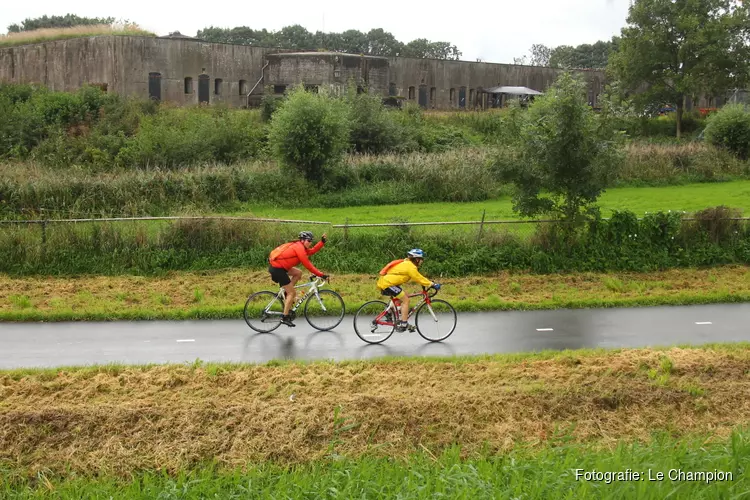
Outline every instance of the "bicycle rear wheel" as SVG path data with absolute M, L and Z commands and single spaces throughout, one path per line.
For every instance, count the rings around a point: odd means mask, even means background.
M 425 339 L 432 342 L 439 342 L 448 338 L 454 332 L 457 322 L 457 315 L 455 310 L 452 305 L 445 301 L 440 299 L 433 299 L 430 304 L 424 302 L 416 312 L 415 319 L 415 325 L 418 333 Z
M 243 313 L 246 322 L 250 328 L 260 333 L 268 333 L 273 331 L 279 327 L 281 318 L 283 314 L 284 305 L 278 295 L 268 291 L 260 291 L 249 296 L 246 302 Z
M 305 303 L 304 314 L 308 322 L 314 328 L 321 331 L 326 331 L 331 330 L 340 324 L 345 314 L 345 306 L 343 298 L 336 291 L 324 289 L 318 291 L 318 297 L 314 294 L 310 294 Z
M 384 301 L 368 301 L 359 308 L 354 317 L 354 328 L 356 333 L 360 339 L 367 343 L 374 344 L 378 344 L 383 342 L 391 336 L 395 328 L 395 324 L 392 312 L 384 313 L 387 305 Z

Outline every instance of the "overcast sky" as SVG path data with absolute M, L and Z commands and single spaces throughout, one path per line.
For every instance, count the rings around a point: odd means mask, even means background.
M 551 47 L 608 40 L 625 25 L 630 0 L 500 0 L 476 3 L 456 1 L 446 2 L 394 2 L 370 3 L 373 7 L 362 7 L 363 3 L 340 0 L 306 0 L 223 2 L 128 0 L 121 2 L 105 2 L 89 0 L 36 0 L 32 2 L 0 0 L 0 33 L 5 33 L 8 25 L 44 15 L 62 15 L 69 13 L 87 17 L 112 17 L 134 21 L 143 28 L 162 36 L 176 30 L 193 37 L 199 29 L 211 26 L 230 28 L 244 25 L 254 29 L 277 30 L 285 26 L 299 24 L 311 31 L 339 32 L 353 28 L 364 32 L 381 27 L 404 43 L 422 37 L 434 41 L 448 41 L 458 46 L 464 60 L 482 59 L 489 62 L 511 63 L 514 57 L 528 55 L 532 44 L 541 43 Z

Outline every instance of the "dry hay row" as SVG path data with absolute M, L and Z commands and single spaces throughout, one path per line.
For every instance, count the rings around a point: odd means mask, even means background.
M 240 466 L 249 462 L 305 463 L 324 457 L 333 450 L 352 457 L 369 453 L 401 457 L 423 448 L 436 452 L 458 442 L 468 454 L 483 449 L 506 450 L 518 445 L 545 445 L 566 429 L 575 441 L 611 448 L 619 439 L 647 441 L 656 429 L 679 435 L 712 432 L 721 437 L 750 419 L 750 354 L 742 350 L 727 352 L 696 349 L 673 349 L 660 353 L 644 349 L 592 356 L 565 355 L 555 359 L 515 362 L 483 360 L 443 363 L 413 361 L 275 366 L 252 366 L 224 369 L 182 366 L 75 371 L 17 377 L 0 374 L 0 462 L 26 474 L 41 470 L 126 474 L 143 469 L 181 470 L 213 459 L 226 466 Z M 333 420 L 336 407 L 342 408 L 338 421 Z

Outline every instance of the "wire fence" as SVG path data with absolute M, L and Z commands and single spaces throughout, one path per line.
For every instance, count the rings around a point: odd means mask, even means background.
M 12 219 L 0 220 L 0 233 L 6 233 L 9 226 L 39 226 L 38 241 L 43 247 L 47 244 L 49 230 L 54 227 L 67 227 L 92 224 L 102 224 L 118 226 L 140 222 L 153 223 L 186 223 L 190 221 L 216 222 L 234 225 L 238 233 L 247 233 L 247 227 L 242 228 L 243 224 L 262 225 L 282 224 L 295 227 L 287 234 L 277 231 L 272 233 L 282 239 L 292 237 L 294 232 L 310 226 L 323 226 L 322 232 L 339 232 L 338 236 L 345 240 L 349 238 L 353 231 L 403 230 L 412 232 L 416 235 L 422 233 L 421 229 L 430 228 L 430 234 L 445 232 L 459 232 L 481 241 L 486 237 L 511 236 L 524 239 L 538 233 L 538 229 L 543 225 L 562 224 L 559 220 L 546 219 L 524 220 L 487 220 L 485 210 L 477 220 L 441 221 L 429 221 L 411 222 L 404 220 L 394 220 L 390 222 L 364 223 L 351 222 L 348 217 L 343 224 L 335 224 L 329 221 L 233 216 L 160 216 L 44 219 Z M 684 216 L 681 220 L 684 225 L 698 220 L 706 226 L 705 231 L 716 232 L 711 226 L 729 222 L 734 224 L 743 234 L 750 231 L 750 217 L 731 217 L 707 220 Z M 151 228 L 150 234 L 159 233 L 159 228 Z M 24 239 L 35 237 L 26 232 Z M 195 241 L 196 245 L 200 245 L 201 241 Z

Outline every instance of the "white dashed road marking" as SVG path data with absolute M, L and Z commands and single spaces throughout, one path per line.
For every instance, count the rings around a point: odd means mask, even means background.
M 710 325 L 713 323 L 711 322 L 695 322 L 696 325 Z
M 193 339 L 178 339 L 180 340 L 176 340 L 176 342 L 195 342 L 195 340 Z
M 542 331 L 554 331 L 553 328 L 537 328 L 536 330 L 541 332 Z

